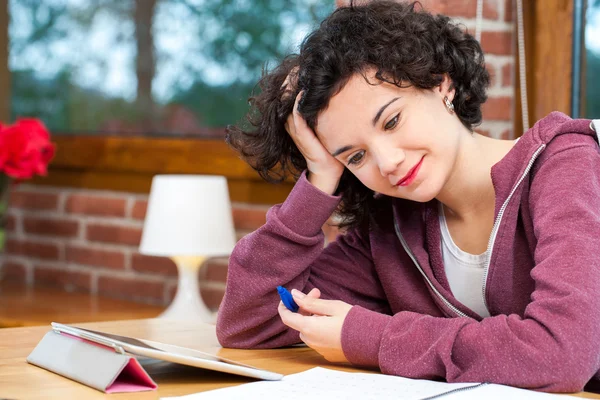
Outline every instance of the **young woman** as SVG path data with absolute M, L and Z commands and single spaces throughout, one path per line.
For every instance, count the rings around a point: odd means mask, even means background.
M 264 177 L 274 179 L 303 170 L 287 200 L 269 210 L 266 225 L 241 240 L 231 255 L 226 293 L 218 316 L 217 335 L 223 347 L 268 348 L 303 342 L 331 361 L 380 368 L 383 373 L 416 378 L 498 383 L 545 391 L 579 391 L 600 370 L 600 260 L 597 243 L 600 237 L 600 151 L 590 120 L 575 120 L 556 112 L 539 121 L 517 141 L 495 140 L 475 133 L 489 82 L 480 45 L 447 17 L 429 14 L 413 4 L 377 1 L 365 5 L 339 8 L 305 39 L 298 55 L 291 56 L 261 80 L 262 92 L 252 99 L 251 129 L 230 128 L 229 141 Z M 321 226 L 336 212 L 347 232 L 324 249 Z M 278 284 L 292 290 L 301 312 L 293 313 L 279 303 Z

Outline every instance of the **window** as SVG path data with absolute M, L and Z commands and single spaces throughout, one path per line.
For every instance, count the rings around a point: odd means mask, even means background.
M 293 48 L 310 28 L 333 10 L 334 0 L 0 0 L 0 78 L 0 121 L 9 121 L 20 115 L 40 116 L 50 127 L 58 150 L 47 177 L 33 180 L 38 184 L 148 193 L 153 175 L 163 173 L 217 174 L 228 177 L 230 195 L 233 201 L 271 203 L 283 201 L 291 189 L 292 182 L 274 186 L 267 184 L 223 142 L 223 125 L 239 122 L 247 108 L 246 99 L 258 78 L 264 61 L 276 59 Z
M 295 50 L 307 32 L 334 9 L 334 1 L 303 0 L 8 0 L 10 25 L 8 37 L 11 84 L 10 103 L 12 120 L 18 116 L 35 116 L 44 120 L 52 132 L 67 134 L 163 135 L 188 135 L 204 137 L 221 137 L 225 126 L 240 121 L 247 110 L 246 100 L 260 76 L 262 67 Z

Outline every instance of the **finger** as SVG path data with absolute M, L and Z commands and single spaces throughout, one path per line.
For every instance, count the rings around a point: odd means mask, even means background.
M 292 111 L 294 112 L 292 113 L 298 113 L 299 115 L 298 108 L 299 102 L 301 99 L 304 92 L 305 91 L 300 91 L 297 95 L 295 99 L 294 106 Z
M 317 288 L 313 288 L 307 295 L 307 296 L 315 298 L 320 298 L 321 293 L 319 289 Z
M 281 300 L 278 305 L 278 311 L 280 314 L 283 309 L 287 309 Z
M 298 110 L 298 104 L 303 93 L 301 91 L 296 98 L 293 110 L 291 115 L 292 120 L 289 124 L 289 128 L 288 132 L 296 145 L 305 158 L 311 159 L 311 154 L 316 150 L 318 155 L 321 151 L 326 151 L 313 130 L 308 125 L 306 121 Z
M 339 311 L 341 311 L 341 307 L 343 303 L 336 300 L 324 300 L 319 298 L 309 297 L 294 289 L 293 288 L 292 293 L 294 299 L 298 305 L 300 307 L 304 310 L 310 312 L 314 314 L 332 316 L 330 315 L 334 315 Z
M 299 335 L 300 340 L 308 346 L 312 348 L 311 343 L 312 343 L 310 339 L 305 336 L 301 331 Z
M 299 112 L 296 105 L 292 113 L 293 121 L 289 124 L 293 132 L 288 131 L 293 140 L 305 157 L 308 155 L 304 152 L 309 149 L 313 150 L 318 147 L 325 151 L 322 144 L 317 137 L 315 133 L 308 125 L 305 119 Z
M 290 114 L 287 119 L 284 126 L 289 135 L 292 136 L 292 139 L 295 135 L 295 131 L 294 118 L 293 114 Z
M 294 124 L 297 132 L 301 130 L 307 130 L 313 132 L 307 124 L 306 121 L 301 115 L 298 109 L 299 102 L 301 99 L 304 92 L 305 91 L 302 91 L 297 95 L 292 113 L 292 115 L 294 119 Z
M 318 288 L 314 288 L 306 295 L 309 297 L 315 298 L 319 298 L 321 294 L 320 290 Z M 309 312 L 302 309 L 299 310 L 299 312 L 303 315 L 305 315 L 308 316 L 313 314 Z
M 289 310 L 281 303 L 278 308 L 278 312 L 283 323 L 287 326 L 293 329 L 298 331 L 302 331 L 306 323 L 305 318 L 312 318 L 309 316 L 305 316 L 299 313 L 295 313 Z

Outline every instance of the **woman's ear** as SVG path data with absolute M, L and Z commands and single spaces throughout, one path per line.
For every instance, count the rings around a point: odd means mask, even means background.
M 438 87 L 439 88 L 439 92 L 442 98 L 446 97 L 452 102 L 454 98 L 455 94 L 455 88 L 453 83 L 450 77 L 446 72 L 442 76 L 442 81 Z

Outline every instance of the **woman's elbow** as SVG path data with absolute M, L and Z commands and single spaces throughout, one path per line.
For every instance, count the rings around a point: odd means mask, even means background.
M 547 384 L 539 388 L 540 391 L 559 393 L 572 393 L 582 391 L 584 387 L 598 371 L 598 363 L 590 358 L 584 359 L 580 357 L 564 357 L 561 361 L 548 366 L 550 374 L 548 377 Z
M 221 324 L 217 323 L 216 329 L 216 333 L 217 339 L 219 343 L 222 347 L 229 348 L 249 349 L 253 347 L 251 343 L 246 339 L 245 339 L 239 334 L 237 334 L 227 329 Z
M 543 387 L 539 388 L 540 391 L 556 393 L 573 393 L 582 391 L 584 387 L 591 378 L 581 375 L 570 374 L 569 376 L 564 376 L 560 377 L 555 380 L 551 380 L 548 385 Z

